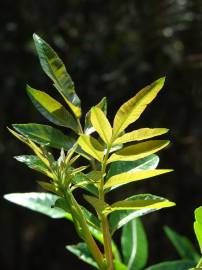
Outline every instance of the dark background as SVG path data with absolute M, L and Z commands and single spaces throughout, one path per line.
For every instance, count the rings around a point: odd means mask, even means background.
M 167 80 L 164 89 L 137 123 L 136 127 L 166 127 L 170 129 L 168 136 L 172 142 L 169 148 L 161 153 L 161 168 L 175 168 L 174 173 L 130 187 L 131 192 L 149 192 L 166 197 L 176 202 L 178 206 L 144 217 L 144 221 L 150 242 L 149 264 L 169 259 L 176 259 L 177 255 L 163 233 L 163 225 L 167 224 L 195 241 L 192 227 L 193 221 L 193 210 L 202 203 L 202 168 L 201 164 L 202 150 L 202 0 L 153 0 L 137 1 L 65 0 L 33 1 L 29 0 L 7 1 L 1 0 L 0 4 L 1 8 L 0 25 L 0 110 L 1 121 L 0 146 L 1 183 L 0 188 L 1 198 L 4 193 L 33 191 L 39 190 L 35 181 L 39 176 L 14 160 L 12 156 L 30 152 L 27 148 L 8 134 L 6 127 L 13 123 L 26 123 L 30 122 L 47 123 L 45 119 L 35 110 L 25 92 L 26 82 L 38 89 L 45 90 L 51 94 L 55 92 L 50 82 L 41 69 L 35 53 L 32 38 L 33 31 L 38 33 L 54 47 L 61 56 L 74 80 L 85 112 L 105 95 L 109 101 L 109 115 L 111 119 L 120 105 L 145 85 L 166 74 Z M 46 217 L 16 206 L 0 199 L 1 206 L 0 215 L 0 270 L 62 269 L 83 268 L 91 269 L 66 251 L 64 245 L 77 242 L 72 224 L 62 220 L 52 220 Z

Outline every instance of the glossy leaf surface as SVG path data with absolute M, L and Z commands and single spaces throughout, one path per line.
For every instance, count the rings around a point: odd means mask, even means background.
M 38 212 L 48 216 L 52 218 L 63 218 L 68 215 L 72 216 L 71 215 L 62 209 L 54 207 L 55 203 L 58 199 L 59 197 L 53 194 L 40 192 L 32 192 L 28 193 L 13 193 L 4 195 L 5 199 L 11 202 L 27 208 L 36 212 Z
M 94 128 L 98 133 L 102 139 L 106 144 L 109 144 L 111 139 L 112 133 L 112 129 L 110 124 L 103 111 L 97 107 L 93 107 L 91 110 L 91 114 L 90 119 L 91 117 L 91 122 Z
M 76 94 L 74 84 L 63 63 L 54 50 L 41 38 L 38 35 L 34 34 L 33 36 L 36 48 L 40 61 L 42 67 L 44 71 L 52 81 L 53 81 L 56 88 L 60 93 L 63 97 L 75 115 L 78 119 L 81 115 L 80 100 Z
M 180 260 L 176 261 L 170 261 L 157 264 L 147 268 L 144 270 L 187 270 L 195 265 L 195 263 L 194 261 L 186 260 Z
M 75 142 L 73 138 L 65 136 L 61 131 L 52 127 L 47 125 L 37 124 L 32 123 L 30 124 L 15 124 L 13 125 L 14 129 L 24 136 L 35 142 L 39 144 L 45 145 L 59 149 L 64 148 L 62 149 L 68 150 L 72 147 Z
M 115 116 L 113 127 L 113 133 L 115 138 L 132 123 L 136 121 L 149 103 L 151 103 L 163 86 L 164 84 L 165 78 L 160 78 L 151 84 L 145 87 L 132 98 L 123 104 L 118 111 Z
M 147 239 L 142 222 L 138 219 L 137 218 L 127 223 L 127 224 L 123 229 L 121 239 L 121 244 L 124 258 L 124 262 L 127 266 L 127 270 L 140 270 L 144 268 L 147 262 L 148 254 L 148 244 Z
M 153 154 L 147 157 L 133 161 L 117 161 L 110 164 L 109 171 L 108 171 L 106 179 L 108 179 L 113 176 L 119 174 L 128 172 L 129 173 L 137 171 L 147 170 L 151 170 L 156 168 L 157 167 L 159 162 L 159 158 L 158 156 Z
M 166 147 L 169 143 L 169 141 L 165 140 L 150 140 L 152 141 L 148 141 L 140 143 L 126 147 L 122 149 L 111 155 L 112 156 L 108 159 L 108 163 L 114 162 L 117 161 L 132 161 L 140 159 L 155 153 Z
M 46 118 L 53 123 L 57 125 L 66 127 L 71 129 L 75 131 L 76 132 L 78 131 L 78 127 L 77 123 L 73 117 L 64 107 L 64 106 L 50 96 L 44 92 L 34 89 L 29 86 L 27 86 L 27 92 L 33 104 L 40 113 Z
M 19 156 L 15 156 L 14 158 L 18 161 L 25 164 L 30 168 L 35 170 L 46 174 L 47 172 L 47 168 L 45 164 L 36 156 L 34 155 L 21 155 Z
M 83 150 L 88 154 L 99 161 L 102 161 L 104 152 L 104 148 L 103 147 L 96 139 L 91 136 L 87 135 L 81 135 L 78 140 L 78 143 Z
M 83 243 L 79 243 L 75 245 L 68 245 L 67 244 L 66 249 L 75 255 L 81 260 L 88 264 L 89 264 L 94 267 L 97 268 L 98 268 L 97 264 L 89 251 L 87 246 L 86 243 L 82 242 Z
M 155 170 L 148 170 L 133 172 L 128 173 L 124 173 L 113 176 L 107 180 L 107 181 L 104 186 L 105 189 L 111 188 L 122 185 L 130 183 L 136 181 L 138 181 L 150 178 L 156 176 L 166 173 L 170 172 L 173 170 L 163 169 L 157 169 Z
M 115 140 L 113 144 L 115 145 L 118 144 L 126 143 L 134 141 L 138 141 L 152 138 L 156 136 L 158 136 L 164 134 L 168 132 L 168 129 L 164 128 L 156 128 L 152 129 L 148 128 L 143 128 L 127 133 L 126 133 Z

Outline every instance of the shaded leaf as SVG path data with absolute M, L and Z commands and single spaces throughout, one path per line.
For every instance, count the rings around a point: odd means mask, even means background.
M 200 247 L 201 252 L 202 254 L 202 206 L 201 206 L 197 208 L 194 213 L 195 215 L 194 229 L 198 242 L 198 243 Z
M 157 169 L 155 170 L 147 170 L 127 173 L 123 173 L 116 175 L 115 175 L 108 179 L 104 186 L 104 189 L 112 188 L 113 187 L 122 185 L 130 183 L 136 181 L 138 181 L 150 178 L 156 176 L 166 173 L 170 172 L 173 170 L 165 169 Z
M 135 210 L 124 210 L 116 211 L 111 213 L 109 219 L 110 231 L 112 235 L 116 230 L 117 230 L 135 218 L 143 216 L 153 212 L 156 211 L 160 210 L 161 209 L 147 208 L 141 208 L 143 209 Z M 168 200 L 162 197 L 150 194 L 138 194 L 140 195 L 135 195 L 129 198 L 131 200 L 155 200 L 158 202 L 168 202 Z
M 148 257 L 148 243 L 145 231 L 142 222 L 138 219 L 136 218 L 125 225 L 122 232 L 121 240 L 121 244 L 124 258 L 124 262 L 127 266 L 127 270 L 141 270 L 146 265 Z
M 151 84 L 145 87 L 132 98 L 123 104 L 117 112 L 114 119 L 113 130 L 113 137 L 115 138 L 132 123 L 137 120 L 145 109 L 148 104 L 151 103 L 163 86 L 164 84 L 165 78 L 160 78 Z
M 150 140 L 152 141 L 148 141 L 140 143 L 126 147 L 111 155 L 112 156 L 108 159 L 107 163 L 110 163 L 116 161 L 131 161 L 140 159 L 155 153 L 159 151 L 165 147 L 169 144 L 169 141 L 165 140 Z
M 96 210 L 98 214 L 102 213 L 110 206 L 105 202 L 104 202 L 99 199 L 92 196 L 84 195 L 85 200 L 90 204 L 91 204 L 92 207 L 96 209 L 94 210 Z
M 179 260 L 177 261 L 170 261 L 157 264 L 149 267 L 144 270 L 186 270 L 195 265 L 195 263 L 194 261 L 186 260 Z
M 164 134 L 168 132 L 169 130 L 165 128 L 156 128 L 152 129 L 148 128 L 143 128 L 125 134 L 121 136 L 114 141 L 113 145 L 127 143 L 127 142 L 138 141 L 147 139 Z
M 106 144 L 109 144 L 112 136 L 112 129 L 110 124 L 104 113 L 102 110 L 96 107 L 94 107 L 91 109 L 91 113 L 90 116 L 91 122 L 93 126 L 98 133 L 102 139 Z
M 59 149 L 63 148 L 66 150 L 68 150 L 74 145 L 75 141 L 72 137 L 68 137 L 66 136 L 59 130 L 47 125 L 37 124 L 32 123 L 28 124 L 13 124 L 14 129 L 24 136 L 37 143 L 40 144 Z
M 69 251 L 79 258 L 79 259 L 92 266 L 96 268 L 98 268 L 96 261 L 94 259 L 89 251 L 87 246 L 86 243 L 82 242 L 75 245 L 67 245 L 66 248 Z
M 102 161 L 104 152 L 104 147 L 94 138 L 88 135 L 81 135 L 78 140 L 78 143 L 83 150 L 88 154 L 99 161 Z
M 81 115 L 80 100 L 76 94 L 74 84 L 70 76 L 67 72 L 65 67 L 62 61 L 58 56 L 54 50 L 41 38 L 38 35 L 34 34 L 33 36 L 36 48 L 40 61 L 42 68 L 49 78 L 53 81 L 56 88 L 60 93 L 63 97 L 75 115 L 78 119 Z
M 40 113 L 46 118 L 53 123 L 57 125 L 62 126 L 69 128 L 73 130 L 77 133 L 78 131 L 78 126 L 76 121 L 73 117 L 64 107 L 64 106 L 50 96 L 44 92 L 34 89 L 29 86 L 27 86 L 27 92 L 33 104 Z
M 182 259 L 193 260 L 197 263 L 199 261 L 200 257 L 198 253 L 196 251 L 194 247 L 188 238 L 179 234 L 170 228 L 166 226 L 164 229 L 167 235 L 171 242 L 174 246 L 181 257 Z

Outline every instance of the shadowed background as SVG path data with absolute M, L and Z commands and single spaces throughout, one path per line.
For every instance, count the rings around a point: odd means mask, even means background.
M 167 224 L 181 233 L 185 234 L 194 241 L 192 226 L 193 222 L 193 210 L 202 203 L 202 168 L 201 164 L 202 148 L 202 0 L 183 0 L 117 1 L 85 0 L 20 1 L 3 0 L 1 6 L 0 29 L 0 58 L 1 89 L 0 108 L 1 122 L 0 145 L 1 172 L 0 249 L 0 266 L 1 270 L 67 269 L 83 267 L 91 269 L 65 250 L 65 244 L 78 242 L 72 223 L 62 220 L 54 220 L 8 203 L 1 198 L 4 193 L 35 191 L 40 190 L 35 182 L 41 177 L 13 159 L 14 155 L 29 153 L 28 149 L 9 134 L 5 128 L 12 123 L 26 123 L 31 122 L 48 123 L 34 108 L 25 92 L 26 82 L 36 89 L 45 90 L 52 95 L 57 94 L 50 81 L 42 71 L 34 49 L 32 38 L 33 31 L 37 33 L 52 45 L 64 61 L 76 85 L 77 92 L 82 101 L 82 107 L 85 112 L 105 95 L 108 99 L 108 115 L 111 120 L 120 105 L 147 84 L 166 74 L 167 78 L 164 89 L 133 127 L 166 127 L 170 129 L 168 136 L 172 142 L 168 148 L 160 153 L 160 168 L 174 168 L 176 172 L 128 187 L 132 193 L 140 192 L 151 193 L 169 198 L 177 203 L 177 207 L 149 215 L 143 218 L 150 242 L 149 264 L 178 257 L 163 233 L 163 225 Z M 112 199 L 119 198 L 117 192 Z M 128 189 L 124 188 L 125 196 Z M 124 197 L 123 191 L 119 194 Z

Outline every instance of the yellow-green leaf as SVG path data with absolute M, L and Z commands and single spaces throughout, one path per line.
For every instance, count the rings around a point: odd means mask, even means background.
M 112 187 L 130 183 L 136 181 L 138 181 L 149 178 L 166 173 L 173 171 L 169 169 L 157 169 L 155 170 L 137 171 L 138 172 L 130 173 L 123 173 L 116 175 L 113 176 L 105 183 L 104 188 L 110 188 Z
M 148 128 L 142 128 L 125 134 L 121 136 L 114 141 L 113 145 L 121 144 L 133 141 L 138 141 L 147 139 L 164 134 L 168 132 L 169 130 L 165 128 L 156 128 L 152 129 Z
M 109 205 L 101 200 L 97 198 L 92 196 L 84 195 L 85 200 L 93 206 L 97 212 L 98 213 L 100 214 L 101 213 L 107 208 L 109 207 Z
M 103 158 L 104 151 L 104 147 L 94 138 L 92 136 L 86 135 L 81 135 L 78 140 L 78 143 L 83 150 L 88 154 L 92 156 L 94 158 L 101 162 Z
M 97 107 L 93 107 L 91 110 L 91 112 L 90 116 L 91 122 L 93 126 L 98 133 L 102 139 L 106 144 L 109 144 L 110 141 L 112 136 L 112 129 L 110 124 L 107 118 L 102 110 Z
M 39 112 L 46 118 L 53 123 L 57 125 L 66 127 L 70 128 L 76 132 L 78 132 L 78 126 L 76 121 L 73 117 L 64 107 L 64 106 L 50 96 L 44 92 L 34 89 L 29 86 L 27 86 L 27 92 L 32 102 Z
M 149 200 L 137 200 L 133 201 L 127 200 L 122 200 L 124 201 L 119 201 L 114 203 L 108 207 L 105 208 L 104 213 L 108 214 L 114 211 L 125 210 L 136 210 L 148 208 L 154 209 L 158 209 L 175 206 L 175 203 L 170 201 L 165 201 Z
M 141 114 L 145 109 L 148 104 L 151 103 L 163 86 L 164 84 L 165 79 L 164 77 L 157 80 L 144 88 L 139 92 L 132 98 L 122 105 L 118 111 L 115 116 L 113 127 L 113 135 L 115 139 L 122 131 L 139 118 Z
M 149 141 L 148 141 L 140 143 L 126 147 L 122 149 L 111 155 L 112 156 L 108 159 L 107 163 L 110 163 L 116 161 L 131 161 L 143 158 L 157 152 L 158 151 L 165 147 L 169 144 L 169 141 L 167 140 L 151 140 Z
M 64 64 L 55 51 L 51 48 L 49 44 L 47 43 L 41 38 L 38 35 L 34 34 L 33 37 L 42 68 L 44 71 L 54 83 L 54 85 L 59 92 L 63 97 L 77 118 L 79 118 L 81 115 L 80 100 L 76 94 L 74 84 L 69 74 L 68 74 Z

